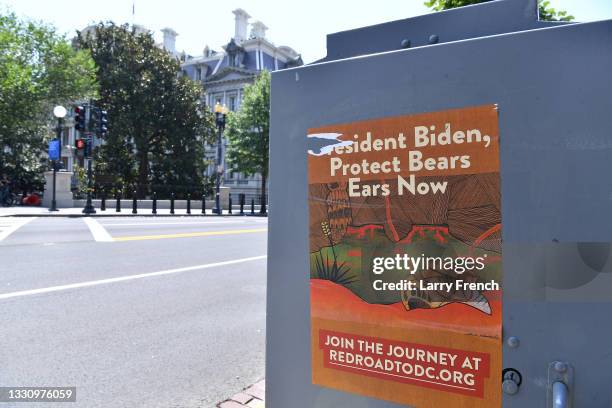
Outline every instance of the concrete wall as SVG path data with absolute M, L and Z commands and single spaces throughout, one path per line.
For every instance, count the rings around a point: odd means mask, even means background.
M 73 173 L 71 172 L 56 172 L 56 204 L 57 208 L 68 207 L 72 206 L 72 199 L 73 195 L 71 189 L 71 180 Z M 48 171 L 44 173 L 45 181 L 45 187 L 42 205 L 44 207 L 50 207 L 53 195 L 53 171 Z

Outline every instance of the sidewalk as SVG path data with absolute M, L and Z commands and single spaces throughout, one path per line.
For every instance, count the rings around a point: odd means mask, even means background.
M 192 209 L 191 214 L 187 214 L 186 209 L 176 209 L 174 214 L 170 214 L 170 209 L 158 209 L 156 214 L 152 214 L 152 210 L 149 208 L 138 209 L 137 214 L 133 214 L 131 206 L 128 208 L 122 208 L 120 212 L 116 212 L 114 208 L 108 208 L 105 212 L 96 207 L 96 214 L 90 215 L 96 217 L 123 217 L 146 216 L 158 217 L 163 216 L 216 216 L 211 209 L 207 209 L 205 215 L 201 213 L 201 209 Z M 24 216 L 49 217 L 80 217 L 85 215 L 82 212 L 83 208 L 61 208 L 57 211 L 51 212 L 45 207 L 12 206 L 14 207 L 0 207 L 0 217 L 7 216 L 15 216 L 20 217 Z M 223 210 L 223 216 L 239 216 L 239 211 L 233 210 L 233 214 L 229 214 L 227 210 Z M 246 216 L 251 214 L 245 211 Z M 257 211 L 255 216 L 260 216 Z
M 236 394 L 227 400 L 216 405 L 216 408 L 265 408 L 265 379 L 254 384 L 241 392 Z

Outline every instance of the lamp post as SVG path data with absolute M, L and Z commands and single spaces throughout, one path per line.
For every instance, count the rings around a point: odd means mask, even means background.
M 54 107 L 53 112 L 54 116 L 57 118 L 56 141 L 58 145 L 58 155 L 61 156 L 61 134 L 62 130 L 63 120 L 67 113 L 66 108 L 60 105 Z M 48 211 L 58 211 L 57 207 L 56 198 L 56 183 L 57 163 L 57 159 L 52 159 L 53 173 L 53 177 L 52 196 L 51 207 Z
M 220 187 L 221 179 L 224 169 L 223 170 L 222 149 L 222 138 L 225 125 L 226 117 L 228 110 L 225 105 L 221 106 L 218 102 L 214 109 L 216 116 L 216 123 L 218 131 L 217 140 L 216 169 L 216 184 L 215 203 L 215 207 L 212 212 L 221 216 L 222 210 L 220 203 Z

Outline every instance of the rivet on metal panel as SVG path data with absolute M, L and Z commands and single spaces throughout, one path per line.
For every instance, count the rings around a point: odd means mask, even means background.
M 508 347 L 513 348 L 518 348 L 520 344 L 520 342 L 519 338 L 515 336 L 512 336 L 507 339 L 507 343 Z
M 402 49 L 410 48 L 411 46 L 411 41 L 408 39 L 403 39 L 400 44 Z
M 439 36 L 435 34 L 431 34 L 433 35 L 430 35 L 428 40 L 429 44 L 435 44 L 439 42 Z

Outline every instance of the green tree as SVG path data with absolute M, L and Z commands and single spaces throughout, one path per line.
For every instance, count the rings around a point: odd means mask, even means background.
M 0 173 L 6 173 L 23 188 L 42 187 L 42 173 L 47 163 L 43 156 L 47 141 L 54 136 L 52 108 L 58 104 L 68 105 L 70 101 L 96 95 L 97 88 L 95 73 L 95 65 L 88 52 L 75 50 L 64 36 L 57 33 L 53 27 L 44 23 L 19 19 L 15 14 L 8 12 L 0 12 Z
M 214 139 L 214 123 L 212 113 L 200 106 L 201 86 L 180 73 L 180 61 L 156 45 L 150 32 L 136 33 L 128 25 L 118 26 L 112 23 L 99 23 L 89 35 L 79 33 L 78 42 L 81 47 L 89 50 L 98 68 L 97 77 L 100 84 L 100 98 L 95 104 L 108 111 L 109 130 L 106 142 L 99 151 L 96 174 L 107 183 L 137 189 L 139 197 L 155 190 L 165 196 L 171 191 L 186 192 L 204 188 L 206 181 L 203 174 L 206 164 L 204 153 L 204 144 Z
M 269 127 L 270 105 L 270 72 L 263 70 L 253 84 L 244 87 L 244 94 L 240 109 L 234 113 L 230 113 L 225 133 L 229 143 L 227 154 L 228 165 L 234 170 L 242 172 L 247 175 L 251 175 L 257 173 L 261 174 L 261 191 L 264 198 L 266 194 L 266 186 L 268 175 L 269 151 Z
M 538 0 L 539 10 L 539 16 L 541 20 L 548 21 L 572 21 L 575 16 L 568 15 L 566 11 L 556 10 L 550 6 L 550 1 L 546 0 Z M 436 11 L 444 10 L 458 7 L 486 2 L 492 0 L 427 0 L 424 4 Z

